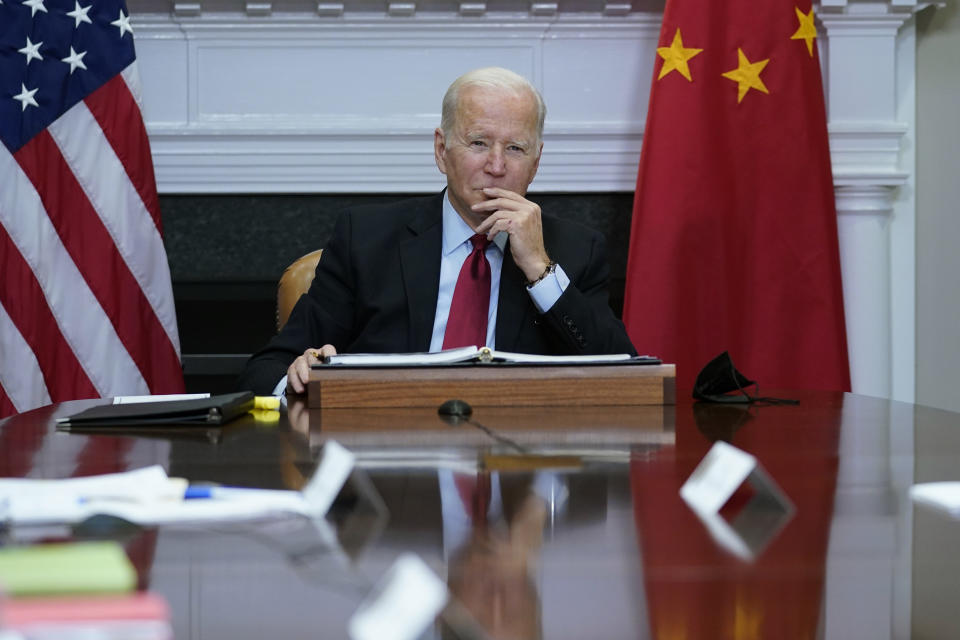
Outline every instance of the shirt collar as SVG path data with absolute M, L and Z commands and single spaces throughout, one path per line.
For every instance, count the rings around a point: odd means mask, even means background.
M 448 192 L 445 190 L 443 199 L 442 226 L 443 233 L 442 248 L 443 255 L 447 256 L 476 233 L 461 217 L 456 211 L 449 199 Z M 498 233 L 493 240 L 493 244 L 497 246 L 501 252 L 505 251 L 508 235 L 504 233 Z

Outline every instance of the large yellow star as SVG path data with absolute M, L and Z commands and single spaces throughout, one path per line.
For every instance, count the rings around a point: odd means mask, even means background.
M 657 80 L 661 79 L 670 72 L 674 70 L 678 71 L 683 77 L 692 82 L 692 77 L 687 62 L 693 57 L 700 53 L 703 49 L 691 48 L 684 48 L 680 30 L 678 27 L 670 47 L 657 47 L 657 53 L 664 61 Z
M 816 28 L 814 24 L 814 13 L 812 7 L 808 14 L 804 14 L 798 7 L 794 7 L 799 23 L 799 27 L 795 33 L 791 36 L 791 39 L 799 40 L 800 39 L 805 40 L 809 54 L 812 58 L 813 46 L 813 42 L 817 35 Z
M 767 94 L 770 94 L 760 77 L 760 74 L 769 61 L 769 58 L 755 63 L 751 63 L 740 48 L 738 48 L 738 68 L 721 74 L 725 77 L 738 83 L 739 92 L 738 95 L 738 103 L 742 101 L 747 92 L 751 89 L 755 89 Z

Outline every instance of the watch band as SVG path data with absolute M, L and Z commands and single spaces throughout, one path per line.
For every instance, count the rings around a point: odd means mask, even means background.
M 539 277 L 534 280 L 527 282 L 526 286 L 530 288 L 534 286 L 543 280 L 549 275 L 555 273 L 557 267 L 557 263 L 551 260 L 550 260 L 544 270 Z

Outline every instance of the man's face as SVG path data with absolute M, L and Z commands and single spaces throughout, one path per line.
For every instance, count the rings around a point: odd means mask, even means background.
M 471 205 L 489 199 L 483 192 L 484 187 L 500 187 L 524 196 L 537 171 L 542 145 L 537 143 L 537 111 L 534 97 L 526 93 L 517 95 L 510 91 L 469 85 L 461 90 L 454 126 L 448 139 L 440 129 L 435 130 L 435 157 L 439 170 L 447 176 L 448 192 L 451 203 L 464 220 L 474 228 L 490 214 L 471 212 Z

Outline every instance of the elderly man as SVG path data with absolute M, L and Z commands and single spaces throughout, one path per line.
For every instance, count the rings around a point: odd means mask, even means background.
M 539 206 L 523 197 L 539 166 L 545 107 L 537 90 L 524 78 L 506 69 L 484 68 L 463 75 L 450 86 L 443 100 L 441 126 L 433 133 L 436 165 L 447 178 L 447 188 L 438 195 L 356 210 L 341 217 L 319 263 L 311 288 L 296 305 L 285 328 L 248 362 L 240 380 L 241 387 L 261 393 L 304 392 L 312 363 L 337 352 L 416 352 L 471 345 L 494 347 L 503 351 L 545 354 L 636 353 L 621 324 L 607 303 L 607 268 L 602 235 L 579 225 L 542 215 Z

